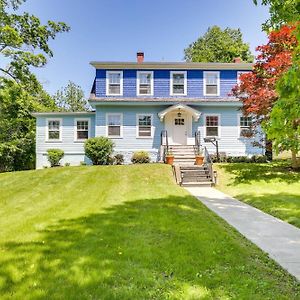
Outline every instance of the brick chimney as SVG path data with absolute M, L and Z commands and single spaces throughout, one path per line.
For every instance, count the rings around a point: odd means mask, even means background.
M 233 62 L 236 63 L 242 63 L 242 59 L 239 57 L 237 57 L 233 59 Z
M 137 63 L 143 63 L 144 61 L 144 52 L 137 52 Z

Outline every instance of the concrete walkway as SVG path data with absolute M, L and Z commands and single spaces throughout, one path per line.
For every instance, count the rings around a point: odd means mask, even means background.
M 263 212 L 253 207 L 239 201 L 211 187 L 187 187 L 186 189 L 193 195 L 197 197 L 201 202 L 235 228 L 243 235 L 268 254 L 273 259 L 291 274 L 295 276 L 300 282 L 300 229 Z

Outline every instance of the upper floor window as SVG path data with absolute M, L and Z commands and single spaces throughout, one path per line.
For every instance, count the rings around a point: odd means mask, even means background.
M 187 72 L 185 71 L 171 71 L 170 74 L 170 94 L 173 95 L 186 95 L 187 93 Z
M 153 72 L 151 71 L 138 71 L 137 74 L 137 95 L 153 95 Z
M 61 119 L 47 119 L 47 140 L 50 141 L 61 141 Z
M 140 114 L 138 115 L 137 116 L 137 137 L 146 138 L 152 137 L 152 115 L 148 114 Z
M 88 139 L 89 137 L 89 119 L 75 119 L 75 141 L 79 141 Z
M 204 72 L 204 95 L 207 96 L 219 96 L 220 94 L 220 72 L 215 72 Z
M 123 93 L 123 72 L 121 71 L 107 71 L 106 74 L 106 94 L 109 95 L 122 95 Z
M 240 137 L 248 137 L 252 135 L 251 129 L 252 125 L 252 117 L 247 116 L 241 116 L 239 117 L 240 133 Z
M 206 132 L 206 136 L 209 137 L 218 137 L 219 135 L 219 116 L 213 115 L 209 116 L 206 116 L 205 118 Z
M 107 136 L 110 137 L 122 137 L 122 129 L 123 115 L 120 113 L 110 113 L 106 115 L 107 132 Z

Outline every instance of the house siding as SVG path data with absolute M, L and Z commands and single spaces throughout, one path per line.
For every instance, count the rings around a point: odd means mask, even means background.
M 69 163 L 72 165 L 80 164 L 80 162 L 84 162 L 89 163 L 89 159 L 84 155 L 84 143 L 82 142 L 74 141 L 74 124 L 75 120 L 80 118 L 85 119 L 90 119 L 90 136 L 93 137 L 95 136 L 95 114 L 87 115 L 88 114 L 80 115 L 62 115 L 58 114 L 56 115 L 52 114 L 54 115 L 38 116 L 36 120 L 36 155 L 37 153 L 36 166 L 38 168 L 42 168 L 45 166 L 49 166 L 49 163 L 47 159 L 47 150 L 52 148 L 59 149 L 63 150 L 65 154 L 61 162 L 62 164 Z M 61 141 L 57 142 L 50 141 L 46 141 L 46 135 L 47 119 L 62 119 L 62 132 L 61 130 L 62 137 Z
M 123 114 L 123 138 L 110 138 L 114 143 L 115 153 L 120 153 L 124 155 L 126 163 L 130 163 L 131 156 L 136 151 L 143 150 L 148 151 L 151 157 L 152 161 L 158 161 L 159 157 L 161 131 L 165 129 L 165 124 L 158 118 L 158 113 L 166 109 L 170 105 L 160 105 L 154 106 L 146 105 L 124 106 L 104 105 L 106 106 L 97 105 L 95 115 L 86 116 L 64 116 L 58 115 L 37 117 L 36 147 L 37 157 L 37 168 L 41 168 L 49 165 L 47 158 L 47 149 L 54 148 L 62 149 L 65 153 L 62 164 L 67 162 L 73 165 L 79 164 L 82 162 L 91 163 L 86 156 L 85 158 L 83 143 L 74 141 L 74 119 L 82 117 L 91 119 L 91 129 L 90 136 L 107 136 L 106 113 L 119 113 Z M 239 121 L 238 117 L 241 113 L 239 109 L 239 105 L 232 107 L 223 106 L 219 105 L 211 106 L 196 105 L 190 106 L 201 112 L 201 116 L 197 122 L 192 121 L 192 131 L 190 137 L 192 140 L 195 131 L 199 130 L 201 135 L 201 141 L 202 145 L 206 146 L 210 153 L 215 153 L 215 147 L 210 143 L 204 142 L 205 134 L 205 115 L 216 114 L 220 115 L 220 132 L 218 141 L 219 145 L 219 151 L 234 156 L 259 154 L 263 154 L 263 150 L 252 145 L 253 139 L 239 138 Z M 151 114 L 153 117 L 153 138 L 137 138 L 137 122 L 136 118 L 137 114 Z M 46 118 L 62 118 L 62 142 L 46 142 Z
M 233 70 L 224 70 L 220 71 L 220 94 L 218 97 L 214 96 L 204 96 L 203 89 L 203 78 L 205 70 L 185 70 L 187 73 L 187 95 L 183 96 L 170 96 L 170 70 L 142 70 L 145 71 L 153 71 L 154 79 L 154 95 L 150 97 L 167 98 L 200 98 L 208 99 L 213 98 L 225 98 L 230 96 L 231 90 L 237 83 L 237 71 Z M 137 72 L 140 70 L 123 70 L 123 98 L 130 98 L 137 97 L 137 88 L 136 84 L 137 78 Z M 105 97 L 112 98 L 115 96 L 106 96 L 106 70 L 102 70 L 96 69 L 96 97 Z

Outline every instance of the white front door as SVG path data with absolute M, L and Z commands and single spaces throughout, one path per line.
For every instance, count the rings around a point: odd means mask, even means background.
M 187 143 L 187 137 L 188 119 L 186 114 L 184 113 L 183 112 L 179 118 L 177 113 L 171 113 L 166 116 L 166 128 L 168 132 L 169 142 L 172 145 L 186 145 Z

